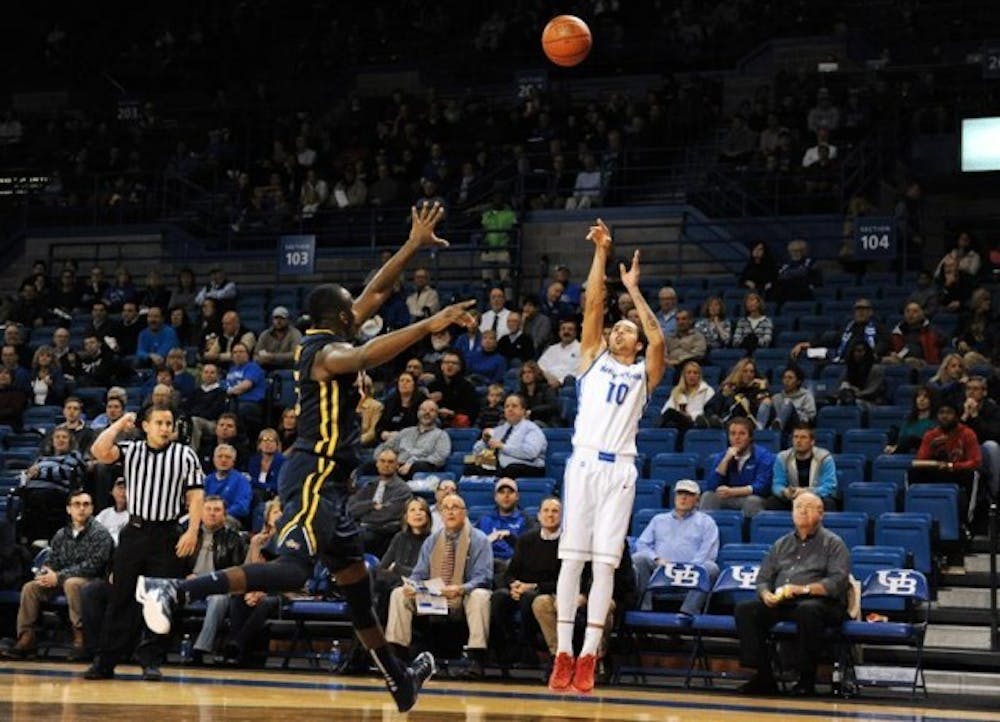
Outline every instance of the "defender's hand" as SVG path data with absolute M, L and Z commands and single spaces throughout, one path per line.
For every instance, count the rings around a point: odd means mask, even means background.
M 409 241 L 421 247 L 442 248 L 450 246 L 448 241 L 437 236 L 434 232 L 436 226 L 444 217 L 445 211 L 440 202 L 435 202 L 431 204 L 424 204 L 418 210 L 416 206 L 411 206 L 411 226 Z

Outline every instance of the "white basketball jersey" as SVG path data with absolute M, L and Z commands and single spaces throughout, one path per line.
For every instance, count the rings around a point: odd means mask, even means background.
M 636 454 L 635 440 L 639 422 L 647 399 L 647 382 L 645 360 L 641 359 L 630 365 L 620 363 L 605 349 L 595 360 L 591 366 L 577 381 L 578 408 L 572 445 L 619 454 Z

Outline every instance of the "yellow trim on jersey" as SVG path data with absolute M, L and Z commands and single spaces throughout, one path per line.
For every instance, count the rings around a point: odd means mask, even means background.
M 318 455 L 327 456 L 332 456 L 336 449 L 339 438 L 339 382 L 332 380 L 327 382 L 319 383 L 320 396 L 319 400 L 320 420 L 319 439 L 314 445 L 313 451 Z

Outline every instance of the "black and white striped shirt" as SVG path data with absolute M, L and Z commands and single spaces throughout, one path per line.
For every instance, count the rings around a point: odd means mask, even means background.
M 198 456 L 192 448 L 180 443 L 171 443 L 163 449 L 153 449 L 143 440 L 118 442 L 126 484 L 128 512 L 145 520 L 155 522 L 177 520 L 185 511 L 186 492 L 191 489 L 203 487 L 204 476 Z

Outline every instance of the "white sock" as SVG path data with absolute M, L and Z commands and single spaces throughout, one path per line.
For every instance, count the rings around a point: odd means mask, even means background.
M 587 602 L 587 626 L 581 655 L 596 655 L 602 638 L 614 587 L 614 567 L 609 563 L 593 561 L 592 566 L 593 579 Z
M 579 595 L 580 579 L 583 568 L 585 562 L 574 560 L 562 560 L 557 586 L 557 653 L 566 653 L 573 657 L 573 634 L 577 608 L 577 599 Z

